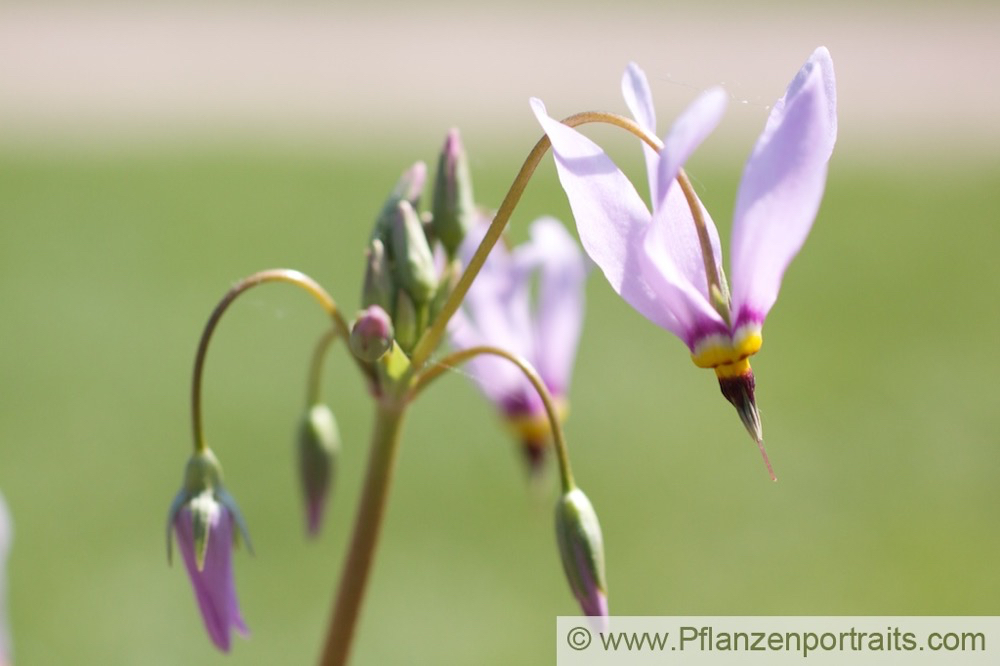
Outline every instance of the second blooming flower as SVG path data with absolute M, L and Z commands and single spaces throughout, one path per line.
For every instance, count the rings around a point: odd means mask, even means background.
M 532 224 L 530 241 L 510 251 L 501 243 L 494 248 L 469 292 L 462 307 L 448 324 L 452 345 L 459 349 L 480 346 L 496 346 L 516 354 L 533 364 L 555 400 L 561 417 L 565 417 L 568 407 L 567 395 L 582 324 L 584 309 L 583 287 L 587 272 L 585 260 L 575 241 L 560 222 L 552 218 L 541 218 Z M 521 442 L 526 456 L 534 468 L 541 462 L 551 433 L 543 405 L 536 392 L 520 370 L 505 360 L 492 356 L 480 356 L 468 362 L 472 375 L 481 390 L 498 408 Z M 470 232 L 459 252 L 466 261 L 482 240 L 486 226 L 484 222 Z M 537 277 L 537 298 L 531 297 Z

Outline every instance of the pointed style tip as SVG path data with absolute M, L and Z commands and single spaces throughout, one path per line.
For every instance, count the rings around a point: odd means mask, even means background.
M 754 437 L 765 464 L 769 475 L 772 482 L 777 482 L 777 478 L 769 459 L 762 439 Z

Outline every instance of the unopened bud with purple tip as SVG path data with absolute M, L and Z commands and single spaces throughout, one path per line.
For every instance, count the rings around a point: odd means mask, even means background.
M 385 202 L 376 220 L 371 239 L 381 239 L 384 243 L 388 243 L 397 206 L 402 201 L 407 201 L 414 210 L 418 209 L 420 199 L 426 179 L 427 168 L 424 162 L 417 162 L 403 173 Z
M 349 341 L 352 352 L 360 359 L 367 362 L 375 362 L 390 350 L 392 345 L 394 334 L 392 321 L 386 311 L 378 305 L 372 305 L 360 313 L 352 328 Z
M 317 403 L 309 408 L 300 423 L 298 437 L 298 450 L 299 470 L 306 510 L 307 531 L 310 536 L 316 536 L 320 529 L 327 498 L 336 470 L 336 464 L 341 446 L 339 430 L 333 413 L 326 404 Z
M 476 212 L 471 179 L 467 158 L 457 129 L 452 129 L 448 133 L 438 164 L 432 200 L 432 222 L 434 234 L 441 242 L 450 258 L 454 258 L 469 229 L 473 226 Z
M 393 263 L 396 282 L 409 293 L 415 305 L 422 306 L 430 302 L 436 290 L 438 282 L 437 271 L 431 250 L 418 215 L 409 201 L 402 200 L 397 205 L 392 217 L 392 223 L 389 247 Z
M 365 253 L 366 265 L 362 296 L 362 307 L 379 306 L 387 312 L 391 312 L 393 308 L 395 287 L 384 243 L 380 239 L 374 238 Z
M 602 534 L 596 513 L 586 495 L 578 488 L 574 488 L 561 497 L 556 508 L 556 534 L 563 566 L 572 591 L 579 602 L 584 613 L 589 616 L 607 617 L 608 611 L 603 542 Z
M 220 650 L 229 652 L 232 628 L 246 637 L 247 628 L 242 618 L 236 594 L 232 568 L 232 551 L 241 533 L 252 553 L 244 521 L 236 504 L 222 484 L 221 466 L 209 448 L 195 452 L 186 466 L 184 481 L 169 510 L 167 528 L 168 562 L 172 551 L 172 533 L 175 533 L 206 629 L 211 639 Z

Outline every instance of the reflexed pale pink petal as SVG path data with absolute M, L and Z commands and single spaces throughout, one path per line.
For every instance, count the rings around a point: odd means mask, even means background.
M 534 312 L 535 344 L 534 362 L 541 376 L 555 393 L 565 393 L 568 387 L 582 326 L 584 305 L 584 286 L 587 270 L 583 255 L 577 243 L 562 223 L 553 218 L 541 218 L 533 223 L 531 229 L 531 242 L 516 249 L 514 253 L 539 274 L 538 298 Z
M 515 279 L 513 259 L 502 241 L 494 246 L 466 296 L 461 307 L 448 323 L 448 336 L 455 350 L 486 345 L 500 347 L 523 356 L 533 348 L 530 318 L 528 284 Z M 508 396 L 524 394 L 530 386 L 517 367 L 496 356 L 480 355 L 470 360 L 465 367 L 490 402 L 501 404 Z M 489 225 L 489 219 L 483 219 L 469 231 L 459 250 L 459 257 L 467 263 L 481 242 Z
M 584 249 L 600 268 L 615 291 L 634 308 L 657 325 L 681 335 L 683 330 L 671 312 L 660 302 L 642 275 L 643 240 L 650 222 L 651 216 L 632 184 L 602 149 L 578 132 L 549 117 L 541 100 L 531 99 L 532 109 L 552 143 L 559 178 L 570 204 Z
M 721 89 L 715 88 L 700 95 L 678 118 L 665 138 L 657 176 L 662 199 L 655 204 L 652 222 L 644 242 L 645 258 L 642 265 L 646 281 L 654 287 L 658 297 L 675 316 L 683 330 L 678 335 L 690 347 L 698 336 L 707 332 L 725 329 L 724 321 L 711 305 L 708 296 L 708 283 L 702 251 L 690 206 L 676 179 L 682 165 L 718 124 L 726 107 L 727 98 Z M 721 251 L 717 229 L 700 200 L 697 204 L 705 221 L 716 265 L 721 266 Z
M 670 189 L 680 187 L 674 182 L 680 169 L 694 151 L 716 127 L 720 121 L 727 105 L 727 96 L 721 88 L 716 87 L 706 91 L 697 98 L 678 116 L 665 138 L 657 175 L 659 183 L 658 188 L 661 198 Z M 659 202 L 654 201 L 654 210 Z
M 196 564 L 191 511 L 185 507 L 176 515 L 175 526 L 179 550 L 182 554 L 208 634 L 219 649 L 228 653 L 231 645 L 231 628 L 235 628 L 244 637 L 248 632 L 240 612 L 234 584 L 231 558 L 233 541 L 233 518 L 225 509 L 221 509 L 212 517 L 203 570 L 199 571 Z
M 652 134 L 656 136 L 656 116 L 652 96 L 645 73 L 635 62 L 628 64 L 622 80 L 622 91 L 626 104 L 637 123 Z M 646 161 L 650 192 L 650 202 L 656 202 L 659 198 L 659 193 L 657 188 L 658 176 L 659 154 L 643 141 L 643 150 Z
M 698 337 L 707 333 L 727 330 L 725 322 L 712 306 L 708 298 L 707 280 L 700 246 L 692 217 L 685 198 L 679 187 L 671 187 L 645 238 L 642 268 L 645 279 L 656 291 L 658 298 L 676 317 L 681 331 L 675 333 L 692 349 Z M 713 241 L 714 251 L 718 254 L 718 239 L 714 224 L 702 209 Z
M 487 355 L 480 355 L 470 360 L 465 367 L 488 400 L 499 405 L 509 395 L 522 393 L 526 382 L 521 372 L 512 364 L 498 357 Z M 459 310 L 448 323 L 448 333 L 451 344 L 456 350 L 485 345 L 497 346 L 491 341 L 476 327 L 465 313 Z
M 835 81 L 832 62 L 826 49 L 821 47 L 810 58 L 792 81 L 786 93 L 772 109 L 764 131 L 753 150 L 744 171 L 735 207 L 731 253 L 734 315 L 739 322 L 748 318 L 762 321 L 776 299 L 785 269 L 804 243 L 817 213 L 825 185 L 828 162 L 837 136 Z
M 654 207 L 652 235 L 646 242 L 647 250 L 662 263 L 665 254 L 670 256 L 681 274 L 708 301 L 708 284 L 700 242 L 689 204 L 676 180 L 681 168 L 694 151 L 718 125 L 727 105 L 727 98 L 722 88 L 713 88 L 703 93 L 681 113 L 666 136 L 658 173 L 659 191 L 666 195 Z M 717 229 L 705 208 L 698 199 L 698 205 L 705 221 L 716 265 L 722 267 L 721 248 Z M 690 306 L 684 309 L 690 314 L 705 310 L 696 304 L 693 310 Z M 686 327 L 691 328 L 692 320 L 675 312 L 678 318 L 684 318 Z M 715 310 L 708 306 L 713 315 Z
M 462 306 L 472 324 L 491 344 L 525 356 L 531 356 L 534 347 L 530 338 L 530 321 L 529 292 L 526 276 L 519 276 L 513 258 L 503 242 L 499 242 L 492 249 L 469 291 Z M 459 256 L 467 263 L 481 242 L 489 223 L 484 220 L 469 231 L 459 250 Z

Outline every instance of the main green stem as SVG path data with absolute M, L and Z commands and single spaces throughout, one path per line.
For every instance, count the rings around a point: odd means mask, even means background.
M 362 495 L 355 519 L 350 549 L 342 571 L 338 593 L 332 612 L 320 666 L 344 666 L 348 661 L 351 645 L 385 512 L 399 445 L 401 427 L 407 403 L 403 397 L 383 396 L 376 401 L 376 412 L 367 472 Z

